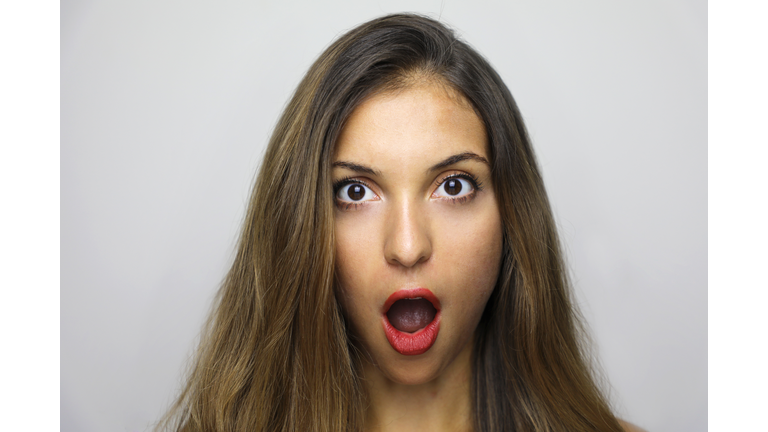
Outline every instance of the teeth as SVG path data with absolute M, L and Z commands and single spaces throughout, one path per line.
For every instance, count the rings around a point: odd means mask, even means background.
M 415 300 L 422 299 L 422 297 L 414 297 L 416 298 L 411 298 L 411 300 Z

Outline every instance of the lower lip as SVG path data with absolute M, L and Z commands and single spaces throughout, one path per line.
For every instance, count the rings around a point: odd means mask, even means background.
M 383 326 L 388 341 L 393 348 L 399 353 L 403 355 L 419 355 L 424 353 L 430 349 L 435 342 L 439 331 L 441 314 L 439 301 L 430 291 L 423 288 L 412 290 L 402 290 L 392 294 L 385 304 L 385 309 L 383 315 Z M 427 326 L 413 333 L 402 332 L 394 328 L 387 317 L 386 313 L 391 305 L 398 300 L 406 298 L 415 298 L 419 296 L 430 301 L 437 310 L 435 317 Z

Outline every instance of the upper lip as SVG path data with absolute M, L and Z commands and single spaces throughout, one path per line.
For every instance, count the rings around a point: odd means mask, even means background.
M 441 309 L 439 300 L 429 289 L 423 288 L 414 288 L 412 289 L 401 289 L 395 292 L 388 297 L 384 304 L 382 313 L 385 314 L 389 311 L 390 307 L 397 301 L 403 299 L 410 299 L 423 298 L 431 302 L 437 311 Z

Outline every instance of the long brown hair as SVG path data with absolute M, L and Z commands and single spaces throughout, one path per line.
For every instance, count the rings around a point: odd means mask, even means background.
M 330 165 L 335 142 L 349 114 L 366 98 L 375 93 L 407 86 L 414 73 L 434 77 L 451 86 L 470 102 L 487 129 L 493 181 L 504 227 L 503 262 L 499 278 L 479 325 L 473 355 L 473 422 L 477 431 L 622 431 L 597 385 L 584 344 L 581 322 L 570 298 L 570 289 L 550 206 L 522 118 L 507 87 L 486 60 L 439 22 L 421 16 L 400 14 L 375 19 L 348 32 L 329 47 L 310 68 L 283 113 L 272 136 L 251 197 L 234 262 L 220 290 L 184 389 L 158 428 L 186 431 L 346 431 L 363 429 L 365 395 L 358 374 L 359 363 L 334 294 L 334 228 Z

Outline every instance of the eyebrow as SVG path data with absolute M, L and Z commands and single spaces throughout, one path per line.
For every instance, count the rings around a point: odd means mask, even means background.
M 361 165 L 355 163 L 344 161 L 337 161 L 332 164 L 332 167 L 339 167 L 347 169 L 353 171 L 361 173 L 369 174 L 375 176 L 381 176 L 381 172 L 372 168 Z
M 466 160 L 473 160 L 478 161 L 484 163 L 490 167 L 490 164 L 487 159 L 481 156 L 471 152 L 464 152 L 464 153 L 453 155 L 433 166 L 427 171 L 430 172 L 436 171 Z
M 490 167 L 490 164 L 486 158 L 471 152 L 465 152 L 451 156 L 429 168 L 427 172 L 433 172 L 466 160 L 474 160 L 484 163 Z M 381 172 L 372 168 L 351 162 L 345 161 L 337 161 L 332 164 L 332 167 L 339 167 L 361 173 L 369 174 L 375 176 L 381 176 Z

